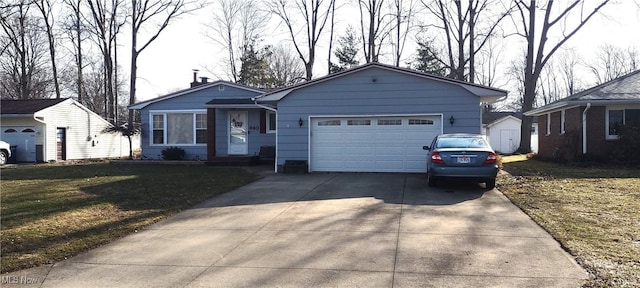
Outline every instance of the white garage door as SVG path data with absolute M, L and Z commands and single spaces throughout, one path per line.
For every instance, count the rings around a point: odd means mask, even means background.
M 17 145 L 16 150 L 16 160 L 20 162 L 36 162 L 35 145 L 35 131 L 34 127 L 22 126 L 2 126 L 0 128 L 2 132 L 0 139 L 12 145 Z
M 360 172 L 416 172 L 421 173 L 426 171 L 426 151 L 422 150 L 422 146 L 429 145 L 434 137 L 441 133 L 442 129 L 441 115 L 432 115 L 428 116 L 364 117 L 337 118 L 333 117 L 313 117 L 311 123 L 310 171 Z

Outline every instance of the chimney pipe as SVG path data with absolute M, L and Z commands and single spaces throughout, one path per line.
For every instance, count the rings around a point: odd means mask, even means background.
M 208 83 L 208 77 L 200 77 L 201 81 L 202 84 L 207 83 Z
M 198 69 L 192 69 L 193 73 L 193 80 L 190 86 L 190 87 L 194 87 L 198 85 L 197 79 L 197 75 L 199 71 Z

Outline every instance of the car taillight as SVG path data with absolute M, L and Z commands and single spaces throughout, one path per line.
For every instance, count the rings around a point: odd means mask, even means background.
M 433 154 L 431 156 L 431 162 L 437 164 L 444 164 L 444 162 L 441 157 L 440 158 L 439 152 L 433 152 Z
M 484 164 L 495 164 L 497 161 L 497 157 L 496 153 L 490 151 L 485 161 L 484 160 Z

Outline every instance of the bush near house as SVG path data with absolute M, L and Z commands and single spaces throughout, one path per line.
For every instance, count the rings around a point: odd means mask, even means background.
M 612 160 L 618 163 L 628 165 L 640 165 L 640 127 L 636 126 L 623 126 L 619 133 L 619 138 L 614 147 L 612 154 Z
M 161 151 L 163 159 L 166 160 L 183 160 L 186 154 L 186 151 L 182 148 L 181 148 L 173 146 L 164 149 Z

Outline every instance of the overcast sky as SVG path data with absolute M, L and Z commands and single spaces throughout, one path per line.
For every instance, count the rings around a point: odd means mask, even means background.
M 140 55 L 138 63 L 137 101 L 143 101 L 175 91 L 187 88 L 192 80 L 192 69 L 200 69 L 200 75 L 216 80 L 225 76 L 223 64 L 224 50 L 202 35 L 208 28 L 204 25 L 209 21 L 212 8 L 206 8 L 192 15 L 179 19 L 164 31 L 159 38 Z M 604 16 L 598 16 L 590 22 L 563 47 L 572 48 L 584 59 L 590 59 L 602 44 L 611 44 L 625 49 L 632 46 L 640 50 L 640 16 L 637 4 L 632 0 L 619 0 L 602 9 Z M 504 63 L 508 65 L 524 49 L 516 35 L 502 40 L 507 42 Z M 265 37 L 263 44 L 275 44 L 287 39 L 282 27 L 275 27 L 276 19 L 272 19 L 270 27 L 266 32 L 270 34 Z M 319 50 L 314 71 L 314 78 L 326 75 L 327 46 L 323 45 Z M 348 21 L 344 19 L 337 19 L 336 37 L 343 34 Z M 406 59 L 414 53 L 414 49 L 408 49 L 402 54 Z M 501 89 L 514 90 L 502 80 Z M 128 55 L 124 54 L 120 63 L 129 63 Z M 343 15 L 356 15 L 358 14 L 337 12 L 336 16 Z M 322 37 L 328 39 L 328 29 Z M 591 82 L 592 78 L 584 81 Z M 585 73 L 584 77 L 591 77 Z M 351 24 L 357 25 L 357 21 Z

